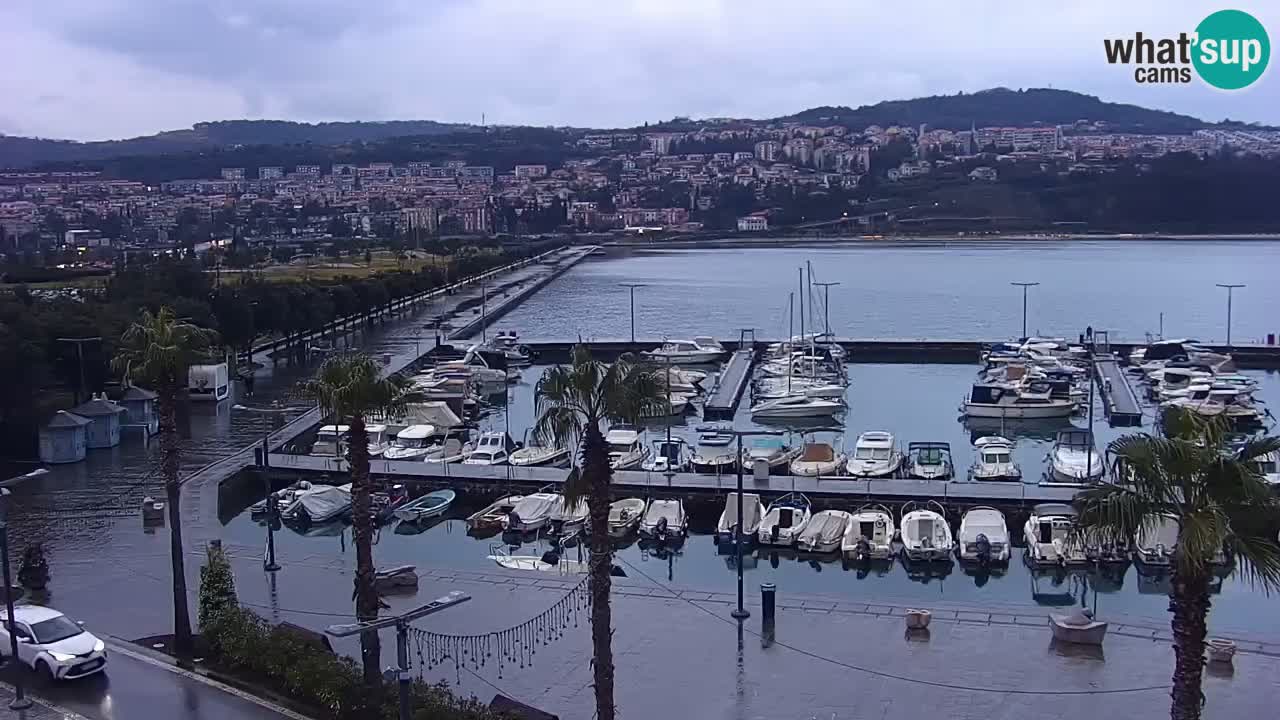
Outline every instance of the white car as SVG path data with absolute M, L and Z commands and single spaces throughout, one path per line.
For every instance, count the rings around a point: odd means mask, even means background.
M 105 643 L 56 610 L 39 606 L 21 605 L 14 608 L 19 660 L 50 679 L 76 679 L 103 671 L 107 661 Z M 11 648 L 9 621 L 6 615 L 0 626 L 0 656 Z

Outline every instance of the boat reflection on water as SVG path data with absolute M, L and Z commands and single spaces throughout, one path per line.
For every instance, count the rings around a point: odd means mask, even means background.
M 978 418 L 967 417 L 962 420 L 962 424 L 969 433 L 971 443 L 983 437 L 998 436 L 1014 440 L 1023 439 L 1053 441 L 1060 430 L 1069 429 L 1073 426 L 1069 418 L 1021 419 Z
M 945 559 L 937 560 L 911 560 L 907 558 L 906 553 L 899 553 L 907 576 L 909 580 L 923 584 L 927 584 L 934 580 L 943 580 L 952 574 L 956 564 L 952 556 L 948 555 Z
M 856 579 L 863 580 L 874 574 L 877 578 L 885 577 L 891 573 L 897 560 L 893 555 L 889 557 L 877 559 L 868 557 L 860 560 L 845 558 L 842 562 L 842 566 L 845 571 L 854 571 Z

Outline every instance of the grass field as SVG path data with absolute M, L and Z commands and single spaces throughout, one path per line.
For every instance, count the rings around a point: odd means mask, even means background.
M 344 277 L 361 279 L 374 275 L 401 270 L 414 271 L 435 265 L 441 265 L 447 262 L 447 256 L 428 256 L 420 258 L 411 258 L 401 261 L 389 251 L 374 251 L 372 255 L 372 262 L 366 266 L 362 255 L 341 258 L 337 260 L 329 258 L 315 258 L 305 264 L 277 264 L 258 269 L 236 270 L 222 269 L 222 282 L 234 282 L 237 277 L 254 277 L 269 282 L 297 282 L 310 280 L 329 281 Z

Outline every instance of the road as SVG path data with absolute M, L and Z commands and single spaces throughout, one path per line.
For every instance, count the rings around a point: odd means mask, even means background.
M 114 643 L 108 649 L 109 661 L 106 672 L 79 681 L 48 684 L 24 666 L 17 668 L 8 663 L 0 670 L 0 680 L 12 686 L 15 673 L 20 671 L 30 693 L 60 709 L 74 712 L 90 720 L 136 720 L 140 718 L 183 718 L 187 720 L 298 720 L 301 716 L 286 710 L 270 708 L 235 691 L 173 667 L 164 662 Z M 48 710 L 37 706 L 33 711 L 17 712 L 7 708 L 12 692 L 4 686 L 0 706 L 0 719 L 62 717 L 61 713 L 48 714 Z

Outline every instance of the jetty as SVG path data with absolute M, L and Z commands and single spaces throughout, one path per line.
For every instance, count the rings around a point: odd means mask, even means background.
M 1093 356 L 1093 369 L 1103 397 L 1105 413 L 1113 427 L 1125 427 L 1140 426 L 1142 422 L 1142 409 L 1136 394 L 1130 384 L 1127 376 L 1120 367 L 1117 357 L 1110 353 L 1098 353 Z
M 709 394 L 703 408 L 703 419 L 708 420 L 732 420 L 751 374 L 756 358 L 755 343 L 753 338 L 749 343 L 745 340 L 746 331 L 744 331 L 744 339 L 740 339 L 737 347 L 720 373 L 715 386 Z

